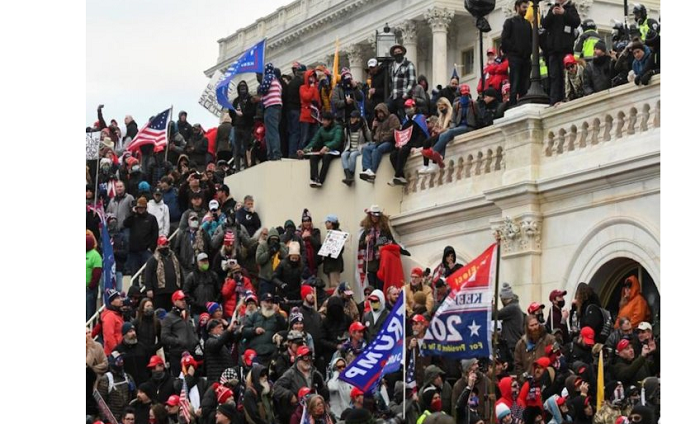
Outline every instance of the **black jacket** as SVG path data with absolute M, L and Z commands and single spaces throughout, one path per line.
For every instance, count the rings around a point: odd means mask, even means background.
M 221 288 L 221 284 L 215 273 L 212 270 L 202 271 L 197 268 L 189 274 L 185 280 L 183 291 L 190 299 L 189 303 L 193 314 L 199 314 L 207 312 L 206 304 L 209 302 L 217 302 L 220 298 Z
M 179 264 L 181 279 L 178 284 L 175 263 L 173 260 L 175 253 L 171 250 L 167 256 L 161 254 L 160 251 L 155 255 L 148 259 L 143 275 L 146 291 L 153 290 L 155 295 L 164 294 L 171 294 L 180 289 L 184 282 L 185 275 L 184 268 Z M 158 263 L 157 257 L 162 258 L 163 264 L 163 268 L 165 279 L 165 287 L 161 288 L 158 287 L 157 273 Z
M 240 81 L 237 87 L 238 93 L 238 97 L 235 98 L 232 104 L 235 109 L 241 109 L 242 116 L 237 115 L 234 110 L 229 110 L 229 113 L 233 120 L 233 124 L 237 129 L 244 130 L 242 129 L 251 130 L 254 123 L 254 119 L 256 111 L 256 104 L 252 102 L 252 98 L 248 92 L 244 95 L 241 94 L 240 89 L 244 85 L 247 89 L 247 83 L 244 81 Z
M 519 15 L 507 19 L 504 23 L 502 33 L 502 50 L 510 57 L 516 57 L 529 60 L 532 52 L 532 27 L 529 21 Z
M 583 83 L 584 95 L 600 92 L 611 88 L 611 82 L 614 75 L 615 62 L 610 56 L 605 55 L 601 57 L 596 57 L 587 64 L 584 73 L 584 78 Z
M 292 300 L 301 301 L 301 284 L 304 274 L 309 274 L 305 271 L 305 267 L 301 259 L 294 265 L 287 256 L 286 258 L 282 260 L 273 273 L 273 281 L 278 288 L 278 292 L 280 295 L 288 300 Z
M 124 226 L 131 229 L 129 241 L 129 252 L 140 252 L 149 249 L 153 252 L 156 248 L 156 244 L 159 232 L 157 220 L 153 215 L 146 212 L 142 214 L 135 213 L 126 218 L 124 222 Z
M 161 380 L 157 380 L 152 377 L 148 380 L 151 383 L 156 387 L 156 399 L 153 401 L 161 404 L 165 404 L 169 397 L 174 394 L 178 394 L 179 396 L 179 391 L 176 391 L 174 384 L 175 379 L 168 370 L 164 370 L 164 376 Z
M 124 140 L 128 137 L 130 137 L 133 141 L 133 138 L 137 135 L 138 131 L 138 126 L 135 121 L 132 120 L 126 127 L 126 134 L 123 138 Z
M 138 342 L 143 343 L 149 350 L 156 351 L 160 346 L 159 342 L 160 338 L 160 321 L 155 321 L 158 319 L 153 315 L 149 317 L 143 316 L 141 320 L 135 319 L 132 322 L 136 331 Z
M 198 341 L 194 326 L 190 318 L 186 321 L 181 317 L 179 308 L 174 307 L 165 317 L 162 322 L 162 338 L 164 349 L 170 354 L 169 361 L 176 364 L 180 361 L 182 353 L 186 350 L 193 353 Z
M 154 350 L 150 350 L 141 342 L 131 345 L 127 344 L 123 341 L 113 349 L 121 353 L 124 360 L 124 371 L 133 377 L 137 386 L 147 381 L 149 377 L 149 370 L 146 368 L 150 358 L 155 352 Z
M 192 136 L 193 134 L 193 127 L 187 121 L 183 122 L 182 122 L 178 120 L 177 124 L 178 126 L 178 131 L 187 142 Z
M 287 86 L 286 89 L 286 99 L 284 100 L 285 104 L 290 110 L 294 110 L 299 111 L 301 108 L 301 103 L 299 89 L 304 83 L 303 77 L 300 75 L 295 75 Z
M 226 344 L 231 344 L 233 337 L 233 332 L 226 330 L 218 337 L 209 336 L 205 343 L 204 348 L 205 367 L 208 384 L 212 384 L 219 381 L 222 373 L 225 369 L 234 367 L 235 363 Z
M 236 214 L 236 219 L 238 223 L 245 227 L 249 235 L 252 237 L 255 233 L 261 226 L 261 222 L 257 212 L 250 213 L 244 209 L 246 208 L 240 208 Z
M 573 49 L 576 38 L 575 35 L 575 29 L 581 24 L 581 20 L 575 6 L 570 1 L 564 7 L 565 13 L 561 15 L 554 15 L 552 7 L 542 21 L 542 27 L 547 30 L 546 43 L 546 51 L 550 54 L 564 54 L 573 53 Z
M 321 328 L 322 318 L 320 314 L 312 307 L 302 305 L 301 310 L 304 320 L 304 328 L 305 332 L 311 335 L 315 343 L 322 338 L 321 333 Z
M 321 335 L 320 340 L 314 340 L 315 346 L 320 346 L 321 352 L 326 358 L 330 359 L 332 355 L 337 349 L 337 345 L 341 343 L 341 339 L 348 330 L 351 323 L 352 319 L 344 313 L 344 306 L 343 301 L 340 297 L 332 296 L 328 300 L 326 317 L 321 323 Z

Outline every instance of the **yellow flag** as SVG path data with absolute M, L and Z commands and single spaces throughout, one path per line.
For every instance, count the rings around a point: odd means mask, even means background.
M 332 73 L 331 88 L 334 88 L 340 76 L 339 67 L 339 41 L 337 37 L 336 36 L 335 47 L 335 51 L 333 67 Z
M 526 13 L 525 18 L 527 20 L 534 26 L 534 11 L 533 4 L 534 3 L 530 2 Z M 541 26 L 540 17 L 538 17 L 538 26 Z M 541 12 L 540 8 L 537 9 Z
M 602 407 L 603 403 L 604 395 L 604 380 L 603 349 L 601 349 L 599 353 L 598 373 L 597 378 L 597 393 L 596 406 L 596 410 L 598 410 Z

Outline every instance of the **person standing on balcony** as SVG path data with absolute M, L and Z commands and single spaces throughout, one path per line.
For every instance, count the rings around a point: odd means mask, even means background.
M 516 105 L 519 98 L 526 94 L 530 84 L 531 61 L 532 49 L 532 27 L 529 21 L 525 19 L 529 4 L 529 0 L 516 0 L 515 5 L 516 16 L 507 19 L 504 23 L 502 33 L 502 50 L 507 56 L 511 86 L 510 97 L 508 102 L 511 107 Z
M 391 94 L 388 103 L 389 109 L 391 113 L 403 115 L 403 104 L 410 96 L 417 82 L 416 70 L 414 64 L 405 58 L 407 49 L 402 45 L 396 44 L 390 50 L 391 54 L 396 62 L 390 66 L 391 78 Z
M 602 40 L 602 37 L 598 34 L 595 22 L 591 19 L 586 19 L 582 22 L 581 27 L 584 32 L 578 39 L 574 48 L 574 55 L 578 58 L 583 58 L 588 64 L 595 56 L 595 52 L 594 52 L 596 44 Z
M 546 50 L 548 55 L 548 72 L 550 80 L 550 105 L 553 105 L 564 100 L 564 73 L 563 62 L 565 55 L 573 53 L 573 48 L 575 40 L 575 29 L 582 23 L 575 5 L 570 0 L 555 0 L 554 4 L 549 10 L 547 14 L 542 20 L 542 26 L 547 32 L 546 42 L 547 46 Z
M 282 85 L 275 75 L 273 63 L 267 63 L 265 66 L 264 74 L 257 74 L 257 79 L 260 84 L 257 91 L 261 98 L 264 109 L 265 138 L 267 145 L 267 152 L 268 160 L 280 160 L 282 157 L 279 128 L 282 106 Z
M 331 95 L 331 101 L 336 120 L 344 126 L 349 121 L 351 113 L 355 110 L 362 111 L 364 107 L 364 96 L 349 70 L 344 70 L 341 75 L 341 80 L 334 88 Z
M 304 77 L 307 70 L 306 66 L 295 61 L 292 67 L 292 78 L 285 88 L 284 97 L 285 108 L 286 110 L 288 142 L 288 158 L 294 158 L 298 149 L 303 149 L 305 140 L 301 138 L 300 116 L 301 112 L 301 106 L 300 89 L 304 84 Z
M 301 149 L 303 150 L 314 136 L 318 128 L 317 118 L 321 109 L 321 102 L 319 90 L 317 86 L 317 78 L 315 70 L 309 69 L 304 74 L 304 84 L 299 87 L 300 108 L 301 107 L 299 119 L 300 123 L 300 138 L 297 150 Z
M 241 161 L 242 157 L 246 169 L 251 165 L 251 145 L 252 131 L 256 107 L 248 90 L 247 83 L 243 80 L 238 83 L 237 88 L 238 97 L 235 98 L 232 104 L 235 108 L 229 110 L 229 114 L 233 117 L 234 135 L 234 166 L 236 172 L 240 172 L 242 168 Z
M 386 93 L 384 89 L 386 74 L 386 69 L 384 64 L 379 64 L 376 58 L 372 58 L 368 60 L 366 70 L 369 76 L 368 90 L 367 95 L 366 114 L 367 122 L 371 123 L 374 119 L 374 111 L 376 106 L 385 102 Z

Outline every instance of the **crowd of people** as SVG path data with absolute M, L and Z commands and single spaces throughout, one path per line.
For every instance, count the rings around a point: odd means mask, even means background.
M 447 86 L 432 90 L 399 44 L 391 48 L 394 63 L 368 62 L 369 81 L 362 83 L 344 68 L 336 84 L 324 65 L 311 68 L 296 62 L 289 77 L 268 63 L 254 95 L 241 80 L 233 106 L 213 132 L 189 123 L 184 111 L 169 125 L 167 150 L 146 144 L 133 153 L 126 148 L 139 131 L 134 119 L 127 115 L 124 135 L 115 119 L 106 124 L 100 104 L 96 125 L 86 130 L 102 132 L 98 161 L 86 161 L 86 321 L 96 314 L 101 292 L 105 308 L 86 333 L 87 422 L 133 423 L 268 424 L 313 422 L 359 424 L 383 421 L 408 424 L 549 423 L 657 423 L 660 413 L 660 348 L 658 316 L 653 314 L 634 275 L 620 283 L 620 304 L 607 310 L 589 284 L 579 284 L 570 309 L 565 308 L 566 291 L 552 290 L 547 303 L 532 302 L 524 312 L 510 284 L 502 284 L 494 331 L 498 338 L 491 357 L 454 360 L 421 354 L 421 346 L 432 317 L 451 293 L 447 278 L 462 267 L 452 246 L 445 247 L 440 264 L 434 270 L 415 268 L 404 277 L 400 257 L 409 254 L 395 239 L 386 214 L 376 204 L 366 209 L 357 246 L 363 293 L 340 277 L 346 269 L 343 251 L 338 258 L 319 256 L 323 232 L 342 230 L 337 215 L 327 214 L 320 229 L 305 208 L 298 226 L 292 217 L 283 223 L 262 223 L 252 194 L 235 200 L 224 178 L 262 161 L 286 158 L 310 159 L 310 187 L 322 188 L 333 159 L 340 156 L 346 185 L 353 186 L 357 158 L 361 158 L 360 180 L 373 183 L 382 158 L 388 152 L 395 174 L 389 185 L 406 185 L 404 169 L 411 151 L 422 151 L 425 174 L 445 166 L 446 147 L 456 136 L 491 124 L 526 94 L 530 83 L 532 26 L 527 1 L 516 0 L 515 16 L 505 21 L 500 49 L 489 49 L 484 81 L 479 81 L 477 99 L 455 73 Z M 558 0 L 541 15 L 544 84 L 554 105 L 627 83 L 646 84 L 660 69 L 659 26 L 640 4 L 633 7 L 638 33 L 616 26 L 615 48 L 609 51 L 590 18 L 581 22 L 574 3 Z M 406 357 L 415 381 L 404 380 L 405 370 L 384 376 L 374 389 L 365 393 L 338 377 L 376 337 L 403 290 L 406 307 Z M 109 239 L 115 262 L 113 283 L 104 284 L 104 241 Z M 598 363 L 604 362 L 603 405 L 596 406 L 599 389 Z M 123 276 L 136 276 L 124 294 Z

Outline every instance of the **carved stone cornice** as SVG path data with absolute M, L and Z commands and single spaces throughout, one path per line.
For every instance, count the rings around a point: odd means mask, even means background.
M 352 44 L 344 48 L 349 60 L 350 68 L 364 65 L 363 64 L 363 50 L 361 46 L 356 44 Z
M 409 44 L 417 42 L 417 30 L 415 22 L 411 20 L 405 20 L 395 27 L 401 31 L 403 44 L 409 43 Z
M 576 7 L 576 9 L 579 15 L 582 20 L 587 17 L 590 8 L 593 3 L 593 0 L 576 0 L 574 3 Z
M 454 16 L 454 10 L 436 7 L 431 7 L 423 15 L 425 20 L 429 23 L 430 27 L 433 32 L 440 31 L 446 32 Z
M 502 251 L 504 256 L 524 254 L 541 254 L 542 217 L 538 214 L 527 214 L 514 219 L 508 216 L 502 220 L 492 223 L 493 234 L 496 238 L 501 240 Z

